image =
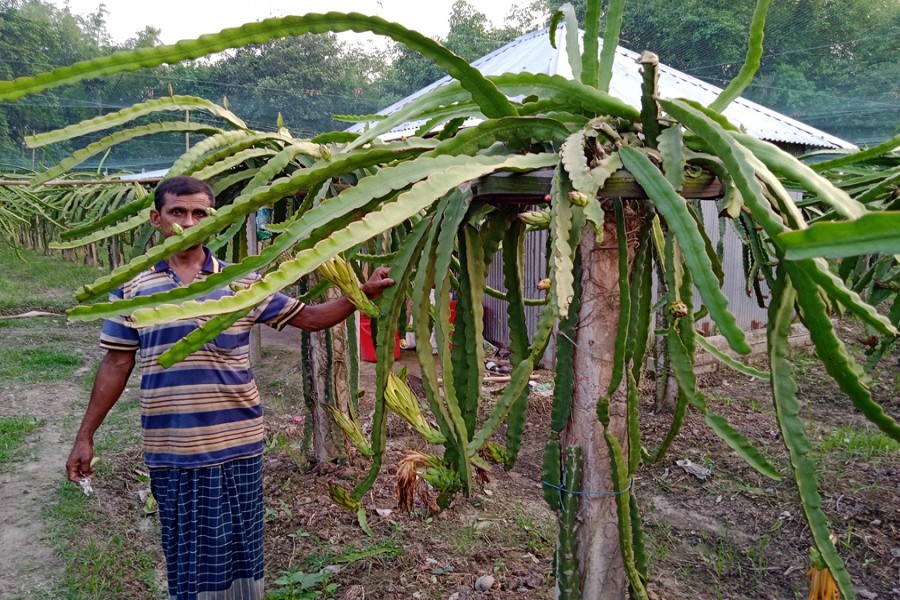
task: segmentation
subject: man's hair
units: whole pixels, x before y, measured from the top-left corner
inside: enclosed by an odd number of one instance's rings
[[[163,181],[156,187],[154,195],[154,204],[157,211],[161,211],[163,207],[166,193],[173,196],[193,195],[191,194],[202,193],[208,197],[212,205],[215,206],[215,198],[212,188],[205,182],[192,176],[177,176]]]

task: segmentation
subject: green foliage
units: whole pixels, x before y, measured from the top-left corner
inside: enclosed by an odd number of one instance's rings
[[[756,78],[743,92],[744,97],[857,144],[878,143],[896,132],[896,123],[882,107],[894,105],[896,100],[891,98],[892,83],[900,77],[897,63],[886,58],[893,53],[885,44],[896,36],[900,22],[900,9],[895,3],[878,0],[855,0],[838,3],[819,0],[793,3],[772,3],[765,23],[765,41]],[[753,4],[702,0],[674,3],[661,0],[628,3],[622,37],[624,45],[637,52],[649,49],[659,55],[663,63],[721,87],[736,77],[746,54],[747,31],[752,21]],[[834,106],[834,97],[843,97],[848,101],[840,110]]]
[[[830,258],[841,258],[882,252],[888,254],[900,254],[900,238],[897,234],[900,229],[900,212],[883,212],[876,214],[869,214],[853,221],[841,222],[820,222],[804,230],[786,233],[781,236],[786,249],[786,259],[795,260],[819,256]]]
[[[867,461],[883,459],[889,460],[893,456],[900,451],[900,443],[879,432],[866,429],[851,425],[844,425],[834,428],[829,428],[818,444],[818,451],[822,453],[839,452],[849,457]]]
[[[328,583],[330,572],[308,573],[294,569],[281,572],[273,583],[276,588],[265,595],[267,600],[315,600],[324,596],[331,597],[338,586],[333,583]]]
[[[95,510],[79,487],[67,482],[60,484],[43,511],[51,532],[51,540],[65,568],[59,574],[52,597],[63,598],[137,597],[158,594],[155,569],[162,557],[155,552],[147,549],[143,542],[130,535],[96,535],[91,532],[93,528],[103,527],[110,531],[120,530],[132,524],[109,523],[109,516]]]
[[[389,541],[376,542],[361,548],[354,547],[349,545],[343,548],[341,552],[330,552],[326,553],[318,552],[310,554],[305,560],[305,567],[310,570],[318,571],[329,565],[342,564],[349,564],[359,561],[381,557],[388,558],[401,555],[405,549],[395,542]]]
[[[28,381],[56,381],[68,378],[84,360],[79,356],[47,347],[35,347],[22,349],[0,348],[0,377],[7,379],[18,379]]]
[[[85,265],[74,264],[45,254],[27,250],[15,250],[7,244],[0,243],[0,264],[4,267],[0,271],[0,314],[18,314],[33,310],[60,311],[71,305],[71,294],[80,286],[96,277],[98,272],[98,268]]]
[[[565,475],[563,479],[565,488],[560,495],[560,506],[557,512],[558,528],[558,540],[555,558],[556,574],[556,596],[562,600],[576,600],[581,597],[579,580],[579,564],[575,531],[579,500],[578,492],[582,489],[581,485],[583,469],[583,453],[580,446],[567,446],[565,454]]]
[[[680,197],[666,180],[644,155],[630,148],[624,148],[620,153],[626,166],[655,201],[655,205],[679,240],[679,246],[684,253],[685,261],[693,276],[698,289],[706,305],[716,322],[734,350],[742,354],[748,353],[750,349],[741,330],[737,325],[734,315],[728,310],[727,299],[722,292],[695,220],[691,217],[684,199]]]
[[[511,24],[496,28],[491,27],[485,15],[479,11],[477,7],[463,0],[456,0],[453,4],[448,22],[449,30],[446,39],[440,40],[447,48],[469,62],[473,61],[505,44],[526,31],[522,27]],[[399,98],[427,86],[445,75],[438,65],[401,44],[397,44],[391,50],[389,76],[383,84]],[[378,108],[385,106],[389,102],[381,102]]]
[[[163,560],[158,548],[152,545],[149,538],[138,534],[140,518],[135,522],[135,513],[130,511],[118,513],[99,510],[91,498],[85,496],[79,487],[61,478],[60,483],[48,499],[41,513],[50,533],[50,541],[64,567],[58,571],[50,597],[59,598],[156,597],[162,592],[157,586],[156,570]],[[117,403],[106,419],[105,428],[95,441],[95,451],[100,458],[107,452],[121,451],[125,445],[139,444],[139,433],[135,431],[135,423],[140,410],[139,401],[123,401]],[[96,466],[101,476],[113,482],[115,475],[101,459]]]
[[[514,219],[503,239],[503,270],[505,295],[508,306],[507,324],[510,334],[511,362],[517,364],[527,357],[529,343],[523,295],[524,291],[522,279],[524,266],[525,225],[520,220]],[[526,388],[515,402],[508,419],[506,452],[507,458],[505,466],[509,469],[515,464],[525,426],[526,414],[530,390]]]
[[[0,471],[6,470],[10,462],[14,459],[19,448],[24,444],[27,437],[39,424],[37,420],[30,416],[22,416],[20,417],[8,417],[0,418]]]
[[[739,96],[750,83],[759,68],[763,51],[763,31],[769,6],[769,0],[758,0],[751,22],[746,59],[739,73],[710,105],[710,108],[720,113],[735,99]]]

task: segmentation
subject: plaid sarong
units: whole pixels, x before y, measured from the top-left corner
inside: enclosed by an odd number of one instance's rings
[[[233,460],[216,466],[184,469],[163,467],[151,469],[151,490],[159,505],[163,552],[166,559],[170,600],[261,600],[263,596],[263,527],[262,456]]]

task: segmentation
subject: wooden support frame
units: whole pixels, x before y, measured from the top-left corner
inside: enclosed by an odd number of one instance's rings
[[[492,204],[501,204],[510,203],[527,205],[545,203],[545,197],[550,193],[553,174],[553,169],[543,169],[527,173],[499,173],[480,178],[472,183],[472,189],[475,196]],[[647,199],[647,195],[631,174],[624,170],[619,170],[612,175],[598,193],[599,198]],[[711,174],[705,172],[698,177],[686,177],[682,197],[693,199],[717,199],[723,197],[724,191],[721,182]]]

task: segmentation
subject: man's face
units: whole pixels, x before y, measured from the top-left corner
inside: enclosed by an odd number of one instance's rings
[[[160,230],[164,238],[168,238],[174,234],[173,225],[177,224],[185,230],[196,225],[208,215],[207,209],[212,207],[212,200],[205,194],[201,192],[187,195],[179,195],[165,194],[162,208],[158,212],[154,207],[150,212],[150,221],[152,225]]]

